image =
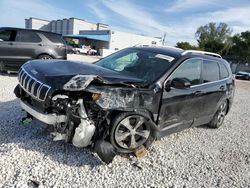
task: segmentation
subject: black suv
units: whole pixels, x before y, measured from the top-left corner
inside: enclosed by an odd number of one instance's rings
[[[228,63],[217,54],[198,51],[184,51],[178,48],[162,47],[134,47],[122,50],[92,64],[55,60],[44,62],[37,60],[31,61],[22,66],[18,75],[19,83],[15,90],[16,96],[21,99],[21,106],[28,114],[27,118],[32,119],[33,117],[53,127],[54,140],[64,140],[78,147],[93,146],[104,161],[112,161],[106,158],[113,156],[114,152],[127,153],[134,151],[144,146],[149,146],[152,141],[166,135],[177,132],[183,129],[205,124],[213,128],[220,127],[232,104],[234,92],[234,80]]]
[[[54,33],[37,30],[33,30],[14,28],[0,28],[0,71],[5,71],[7,70],[12,71],[16,71],[27,61],[33,59],[66,59],[66,46],[64,41],[61,35]]]

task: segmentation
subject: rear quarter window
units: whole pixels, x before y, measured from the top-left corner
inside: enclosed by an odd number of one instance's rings
[[[220,73],[220,79],[224,79],[229,77],[229,72],[225,64],[223,63],[219,63]]]
[[[220,79],[220,75],[219,66],[217,62],[208,60],[203,60],[203,83],[206,83],[216,81]]]
[[[59,35],[51,33],[42,33],[47,39],[53,43],[57,43],[64,44],[64,41],[61,35]]]

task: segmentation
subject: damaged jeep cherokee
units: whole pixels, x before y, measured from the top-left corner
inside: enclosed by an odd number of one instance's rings
[[[20,100],[21,107],[27,112],[27,117],[37,119],[53,128],[54,140],[64,140],[78,147],[92,147],[105,162],[111,162],[115,153],[130,153],[143,146],[148,147],[154,140],[190,127],[206,124],[214,129],[221,126],[226,115],[231,107],[234,93],[234,80],[228,63],[217,54],[208,52],[184,50],[171,47],[131,47],[117,52],[92,64],[60,60],[51,60],[47,61],[35,60],[28,62],[21,67],[18,74],[19,83],[14,92]]]

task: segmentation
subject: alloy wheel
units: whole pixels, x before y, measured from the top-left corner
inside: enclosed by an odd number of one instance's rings
[[[217,121],[218,119],[218,125],[221,125],[223,122],[226,115],[226,110],[227,110],[226,106],[227,108],[227,104],[228,103],[224,102],[220,105],[218,112]]]
[[[147,119],[143,117],[138,115],[132,115],[134,116],[129,116],[122,120],[117,126],[115,132],[115,140],[118,146],[123,148],[126,149],[133,149],[137,148],[142,145],[146,142],[150,135],[150,130],[149,126],[145,124],[146,120]]]

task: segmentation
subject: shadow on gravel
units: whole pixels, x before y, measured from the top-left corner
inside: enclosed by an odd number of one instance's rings
[[[13,77],[17,77],[17,72],[13,72],[9,73],[1,72],[0,70],[0,76]]]
[[[196,126],[196,128],[201,129],[212,129],[210,128],[209,128],[207,124],[202,124],[204,125]]]
[[[89,149],[83,149],[77,148],[69,144],[62,142],[55,142],[51,141],[49,134],[46,128],[42,126],[42,124],[36,121],[32,121],[29,125],[20,125],[19,122],[26,114],[21,109],[19,105],[19,101],[20,100],[16,99],[11,101],[5,102],[0,102],[0,154],[2,153],[9,152],[7,148],[11,148],[17,149],[16,147],[26,150],[36,151],[43,155],[43,158],[48,158],[61,163],[72,166],[78,166],[89,165],[91,168],[97,166],[101,165],[102,163],[99,159],[93,155]],[[8,144],[8,146],[4,146],[3,144]]]

